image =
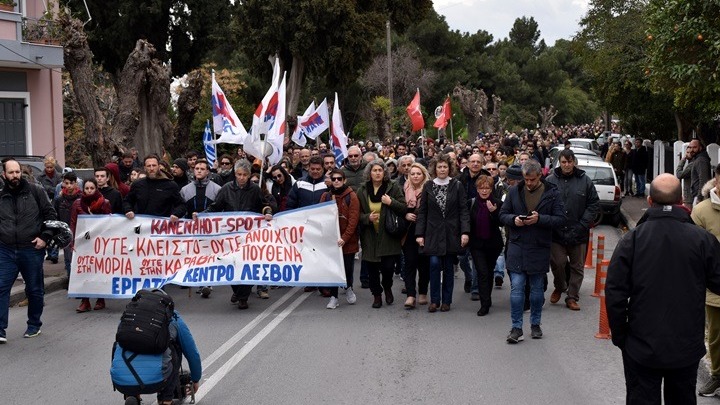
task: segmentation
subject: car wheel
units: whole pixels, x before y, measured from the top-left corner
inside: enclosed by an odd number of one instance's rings
[[[594,227],[601,224],[601,223],[603,219],[603,212],[601,211],[599,211],[596,215],[592,222],[592,225],[590,226]]]

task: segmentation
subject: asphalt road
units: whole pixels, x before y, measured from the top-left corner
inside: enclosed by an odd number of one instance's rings
[[[527,403],[624,404],[624,383],[620,353],[608,340],[596,340],[599,300],[591,297],[595,271],[587,271],[580,303],[582,310],[574,313],[561,304],[545,304],[542,325],[546,336],[540,340],[529,339],[529,313],[525,313],[525,341],[513,346],[504,341],[510,328],[509,283],[493,291],[493,306],[488,317],[476,317],[479,304],[462,291],[462,274],[457,279],[451,312],[430,314],[424,306],[412,311],[403,310],[400,279],[395,281],[396,304],[372,310],[369,290],[357,289],[357,305],[348,305],[343,294],[336,310],[325,310],[327,300],[316,293],[305,293],[299,288],[272,289],[269,301],[251,297],[249,310],[241,311],[229,304],[230,287],[219,287],[207,301],[174,286],[167,287],[193,333],[203,358],[204,377],[197,398],[200,404],[250,403],[255,404],[388,404],[448,403],[453,404],[506,404]],[[115,330],[126,301],[109,301],[107,310],[76,314],[77,300],[66,298],[64,290],[47,296],[41,337],[23,340],[25,308],[11,308],[8,344],[0,347],[1,403],[105,404],[122,403],[122,395],[113,391],[108,372]],[[606,235],[607,258],[617,242],[619,230],[602,226],[599,231]],[[699,404],[718,403],[713,399],[699,398]]]

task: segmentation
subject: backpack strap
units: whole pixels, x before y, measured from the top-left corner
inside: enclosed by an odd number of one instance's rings
[[[126,365],[131,373],[138,383],[142,391],[143,389],[144,391],[145,386],[140,377],[134,368],[131,363],[137,356],[137,355],[138,354],[134,353],[129,357],[126,356],[127,351],[126,349],[122,349],[122,357]]]

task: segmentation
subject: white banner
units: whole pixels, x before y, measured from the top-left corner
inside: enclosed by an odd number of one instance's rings
[[[239,284],[295,286],[346,286],[342,249],[336,245],[339,238],[338,213],[336,203],[330,202],[276,214],[271,221],[266,221],[261,214],[244,212],[200,214],[197,220],[181,220],[172,224],[167,218],[136,215],[133,221],[121,216],[82,215],[78,217],[68,297],[113,298],[130,298],[140,289],[161,287],[167,283],[194,287]]]

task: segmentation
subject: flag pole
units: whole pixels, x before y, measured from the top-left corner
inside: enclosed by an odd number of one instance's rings
[[[453,129],[452,118],[450,120],[451,139],[451,141],[454,145],[454,133]]]

